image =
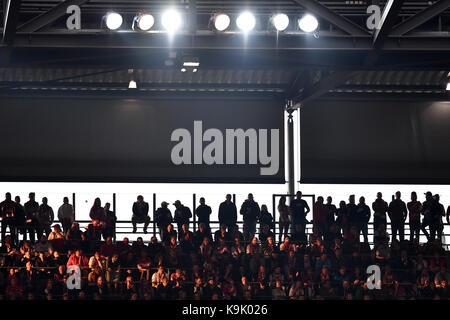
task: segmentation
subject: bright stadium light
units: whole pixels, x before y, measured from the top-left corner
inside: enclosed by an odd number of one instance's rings
[[[169,9],[171,10],[168,10],[163,13],[161,22],[163,27],[170,33],[174,32],[181,27],[182,22],[182,18],[181,14],[177,11],[173,9]]]
[[[256,21],[254,16],[252,13],[248,12],[245,12],[241,14],[237,17],[236,23],[238,27],[238,28],[245,32],[251,31],[255,26],[256,25]]]
[[[123,22],[123,19],[121,15],[115,12],[110,12],[106,14],[105,19],[106,27],[111,30],[114,30],[119,29]]]
[[[281,13],[273,16],[271,19],[273,25],[276,29],[278,31],[283,31],[288,27],[289,23],[289,17],[285,14]]]
[[[221,13],[214,16],[214,25],[215,29],[219,31],[223,31],[227,29],[229,27],[230,23],[230,17],[226,14]]]
[[[140,30],[146,31],[150,30],[153,26],[155,21],[154,17],[150,14],[142,14],[137,17],[137,24]]]
[[[131,89],[136,89],[137,87],[137,83],[133,80],[132,79],[129,83],[129,84],[128,88]]]
[[[450,91],[450,80],[447,84],[446,89],[446,91]]]
[[[318,21],[313,15],[309,14],[305,14],[298,22],[299,27],[302,31],[310,33],[310,32],[314,32],[318,27]]]

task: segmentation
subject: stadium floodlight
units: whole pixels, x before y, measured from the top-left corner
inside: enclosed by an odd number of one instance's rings
[[[173,33],[174,32],[180,28],[182,24],[182,18],[181,14],[177,11],[173,9],[169,9],[162,14],[162,18],[161,21],[162,25],[169,33]]]
[[[251,31],[255,26],[256,24],[256,20],[253,14],[249,12],[243,12],[237,17],[236,24],[241,31],[247,32]]]
[[[113,12],[109,12],[105,15],[105,19],[106,27],[111,30],[114,30],[119,29],[123,22],[123,18],[122,17],[119,13]]]
[[[310,33],[310,32],[314,32],[318,27],[318,20],[313,15],[309,14],[305,14],[302,18],[299,19],[298,23],[299,27],[302,31]]]
[[[215,29],[219,31],[223,31],[227,29],[229,27],[230,23],[230,18],[227,14],[221,13],[214,15],[214,25]]]
[[[446,91],[450,91],[450,80],[447,84],[446,89]]]
[[[288,27],[289,23],[289,18],[286,14],[280,13],[273,16],[272,15],[271,21],[273,25],[277,31],[283,31]]]
[[[128,88],[131,89],[136,89],[137,87],[137,83],[133,80],[132,79],[129,83],[129,84]]]
[[[136,17],[137,24],[140,30],[146,31],[150,30],[153,26],[155,21],[154,17],[150,14],[141,14]]]

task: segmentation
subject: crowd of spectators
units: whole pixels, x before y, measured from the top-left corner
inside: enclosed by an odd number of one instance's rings
[[[449,221],[450,205],[446,212],[437,195],[427,192],[423,203],[419,201],[416,193],[412,192],[410,202],[404,203],[398,191],[388,205],[380,192],[370,208],[362,196],[356,204],[354,195],[335,206],[330,198],[318,197],[312,208],[312,221],[307,220],[310,207],[298,191],[288,206],[286,197],[281,197],[278,204],[278,223],[274,224],[274,218],[265,205],[259,205],[250,193],[238,211],[229,194],[220,205],[218,214],[220,229],[213,232],[210,223],[211,209],[202,197],[194,213],[198,223],[198,230],[191,230],[192,211],[178,200],[174,202],[175,210],[172,214],[166,201],[154,212],[153,219],[158,228],[159,238],[154,235],[145,240],[140,236],[131,244],[126,237],[120,241],[114,241],[116,218],[108,203],[102,206],[100,199],[96,198],[90,212],[91,222],[82,229],[74,219],[74,208],[65,197],[57,213],[59,223],[55,223],[55,216],[45,197],[40,204],[36,202],[34,193],[29,193],[29,201],[22,205],[18,196],[13,202],[9,193],[0,205],[0,213],[2,220],[2,245],[0,249],[0,299],[50,300],[171,299],[260,299],[291,300],[354,299],[374,300],[397,299],[448,299],[450,295],[448,287],[447,252],[442,244],[443,218]],[[135,234],[138,224],[143,224],[144,238],[152,218],[149,214],[149,204],[139,195],[133,206],[131,221]],[[81,288],[69,289],[67,283],[75,274],[66,271],[79,266],[81,277]],[[379,280],[374,277],[375,289],[369,285],[367,268],[374,265],[380,268]],[[369,243],[369,222],[373,213],[373,241]],[[238,225],[238,214],[242,215],[243,229]],[[409,225],[410,235],[405,237],[405,225]],[[388,217],[393,234],[387,233]],[[428,241],[419,242],[421,231]],[[305,232],[311,222],[313,232]]]

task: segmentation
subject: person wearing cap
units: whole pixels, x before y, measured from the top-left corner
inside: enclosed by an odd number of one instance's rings
[[[411,194],[411,200],[407,205],[409,215],[410,241],[412,242],[415,238],[419,238],[420,236],[420,214],[422,209],[422,205],[420,201],[417,200],[417,193],[413,191]]]
[[[258,203],[254,201],[253,194],[249,193],[247,198],[241,206],[240,213],[243,217],[244,227],[243,225],[244,233],[244,237],[245,241],[250,241],[254,236],[256,232],[256,224],[260,217],[260,208]]]
[[[396,239],[397,233],[399,234],[400,242],[404,241],[404,231],[405,223],[407,216],[407,210],[406,205],[401,199],[401,195],[400,191],[396,191],[394,200],[389,204],[388,212],[391,222],[392,236],[392,240]]]
[[[192,216],[191,210],[180,202],[180,200],[176,200],[173,204],[176,208],[176,209],[174,213],[174,222],[178,224],[177,225],[178,231],[181,231],[183,223],[184,224],[186,224],[189,230],[189,221]]]
[[[147,202],[144,201],[144,197],[140,194],[137,198],[137,201],[133,203],[132,211],[133,213],[132,217],[133,233],[136,233],[137,229],[136,223],[144,223],[143,231],[146,235],[148,226],[150,223],[151,219],[149,215],[148,214],[149,210],[149,206]]]
[[[441,209],[437,201],[433,197],[432,193],[429,191],[425,193],[426,199],[423,203],[422,208],[422,212],[421,212],[424,217],[421,225],[421,229],[429,241],[434,241],[438,227],[438,220],[441,213]],[[426,227],[429,227],[429,233],[427,232]]]
[[[173,218],[167,202],[163,201],[161,204],[161,207],[157,209],[154,215],[154,220],[157,225],[159,230],[160,238],[162,239],[163,234],[167,228],[168,225],[173,222]]]

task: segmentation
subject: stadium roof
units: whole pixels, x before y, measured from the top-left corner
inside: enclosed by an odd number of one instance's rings
[[[20,90],[125,91],[131,77],[135,77],[140,95],[151,95],[163,92],[191,93],[196,92],[217,92],[247,94],[261,93],[279,96],[303,103],[326,94],[365,93],[389,95],[412,94],[425,98],[449,98],[445,89],[450,69],[450,0],[428,1],[404,1],[400,0],[378,1],[328,1],[306,0],[276,1],[220,1],[216,0],[154,1],[149,0],[121,1],[52,0],[46,1],[5,1],[8,5],[2,8],[3,26],[3,43],[0,47],[0,93],[11,93]],[[130,24],[134,16],[141,10],[158,15],[169,5],[175,6],[186,16],[187,26],[169,41],[166,33],[158,31],[144,32],[131,30]],[[245,38],[235,30],[219,33],[210,28],[213,13],[224,12],[232,16],[246,8],[258,17],[258,28]],[[283,12],[296,19],[308,11],[319,19],[319,30],[315,36],[301,32],[293,28],[281,33],[273,32],[268,26],[269,17],[275,12]],[[105,30],[101,25],[102,18],[110,9],[122,14],[128,26],[119,31]],[[384,9],[379,31],[371,32],[366,28],[367,5],[376,4]],[[66,9],[69,4],[80,5],[82,14],[82,30],[67,30],[65,23],[67,18]],[[201,62],[197,73],[181,73],[180,68],[185,57],[195,57]]]

